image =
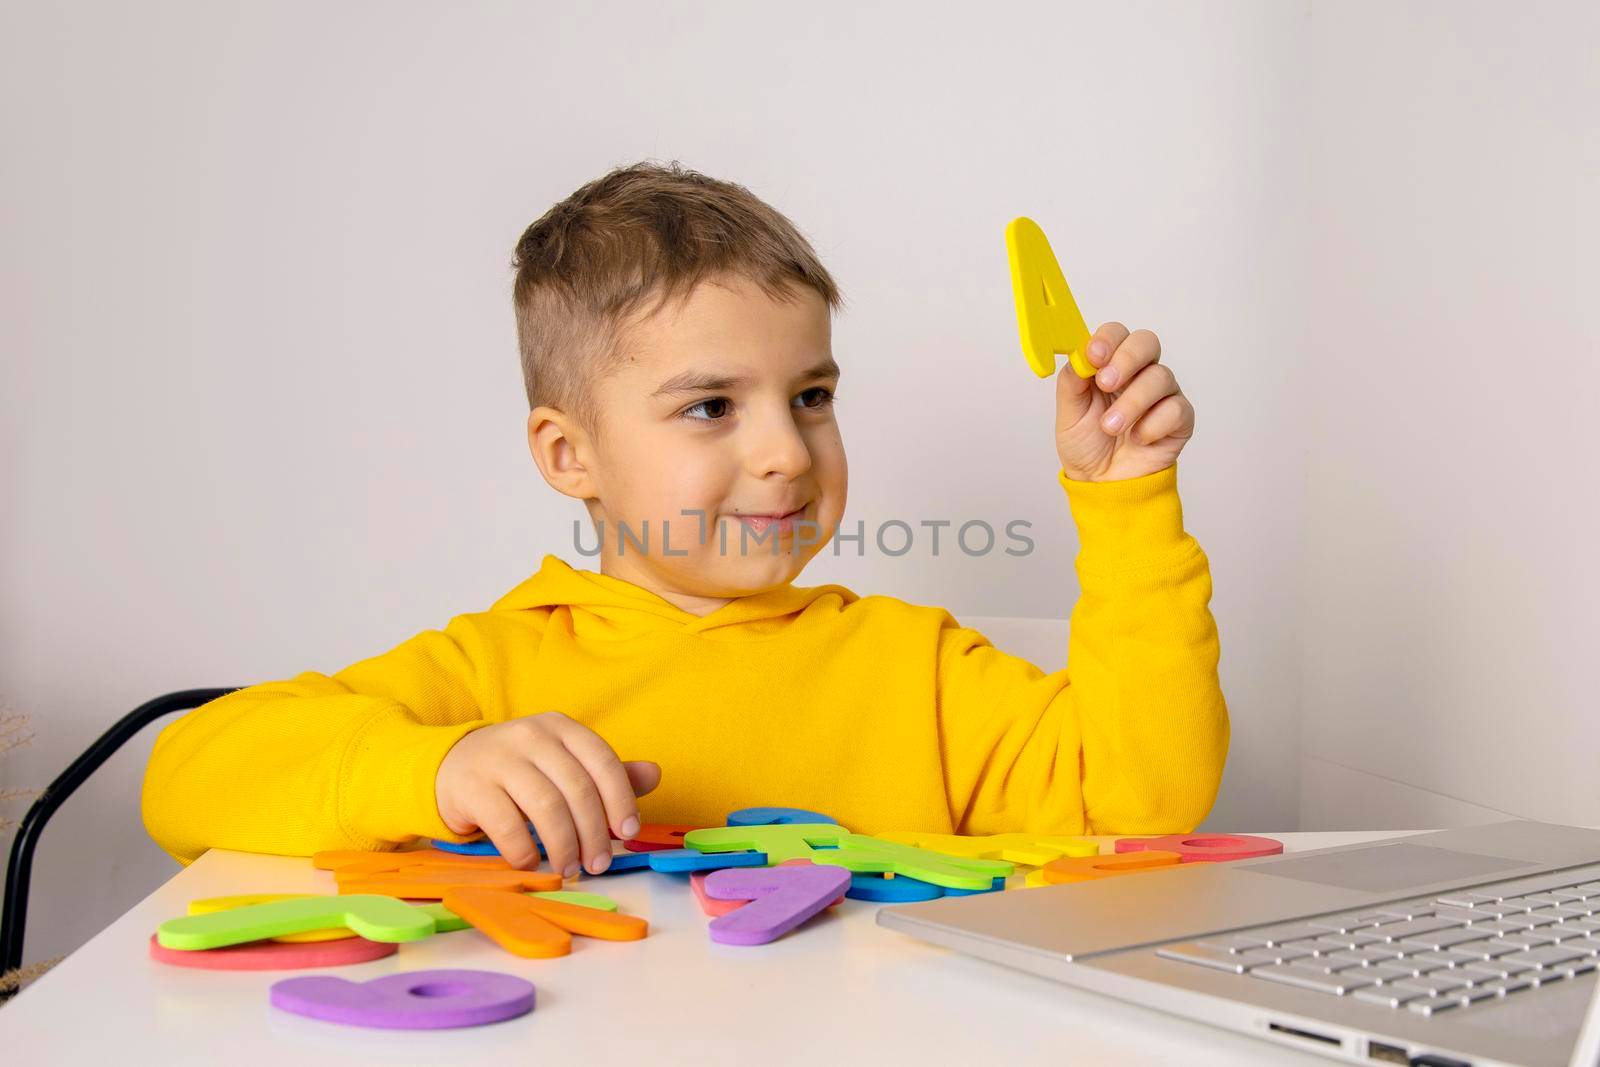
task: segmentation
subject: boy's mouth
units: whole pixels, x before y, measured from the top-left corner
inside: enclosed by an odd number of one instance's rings
[[[775,528],[781,536],[793,533],[796,521],[803,517],[807,504],[804,504],[794,510],[783,514],[736,514],[736,518],[747,526],[753,533],[764,534]]]

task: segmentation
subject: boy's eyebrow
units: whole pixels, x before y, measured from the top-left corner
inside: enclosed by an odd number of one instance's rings
[[[672,377],[650,394],[652,398],[700,392],[732,389],[750,383],[747,376],[728,376],[696,370],[688,370]],[[831,356],[825,358],[796,377],[796,382],[824,378],[835,379],[840,376],[841,368]]]

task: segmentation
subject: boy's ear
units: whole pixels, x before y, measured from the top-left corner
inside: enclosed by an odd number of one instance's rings
[[[527,424],[528,441],[531,455],[547,483],[562,494],[581,500],[588,500],[598,496],[593,476],[586,465],[587,459],[592,453],[588,438],[569,416],[555,408],[541,406],[530,411]]]

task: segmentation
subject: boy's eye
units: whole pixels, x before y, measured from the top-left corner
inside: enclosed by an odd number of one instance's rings
[[[818,386],[807,390],[800,394],[801,398],[814,394],[820,394],[815,397],[816,403],[806,403],[805,406],[813,408],[821,408],[832,404],[836,398],[836,394],[826,387]]]
[[[696,403],[685,409],[678,417],[690,421],[715,422],[725,417],[731,401],[724,397],[713,397]],[[814,411],[831,405],[835,399],[835,393],[828,388],[819,386],[804,391],[796,397],[802,406]],[[706,414],[694,414],[703,410]]]
[[[725,408],[730,402],[725,398],[717,397],[701,401],[685,409],[678,417],[692,421],[717,421],[724,415],[720,414],[707,415],[703,417],[692,414],[697,411],[708,408],[720,410],[719,405]]]

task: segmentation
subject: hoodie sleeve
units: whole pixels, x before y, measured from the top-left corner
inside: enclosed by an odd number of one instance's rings
[[[1217,672],[1221,645],[1209,605],[1212,589],[1208,561],[1195,539],[1183,531],[1175,465],[1141,478],[1102,483],[1078,482],[1058,473],[1080,532],[1077,571],[1082,592],[1071,616],[1067,666],[1052,673],[994,648],[981,633],[946,620],[938,652],[939,725],[952,822],[959,833],[1145,834],[1192,831],[1210,809],[1218,790],[1229,739],[1228,716]]]
[[[190,712],[165,728],[158,737],[143,781],[142,810],[146,828],[159,845],[185,865],[211,847],[299,856],[334,848],[375,849],[394,847],[422,835],[460,842],[441,821],[434,798],[435,771],[449,749],[468,732],[489,723],[483,711],[500,701],[501,672],[492,623],[483,615],[461,615],[441,630],[427,630],[389,651],[329,675],[312,672],[235,691]]]

